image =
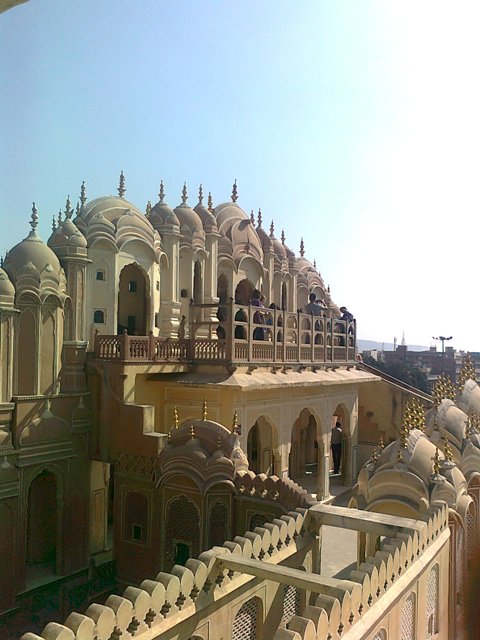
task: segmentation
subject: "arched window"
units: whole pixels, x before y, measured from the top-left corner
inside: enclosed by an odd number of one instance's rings
[[[254,597],[244,603],[236,614],[233,624],[232,633],[232,640],[256,640],[257,636],[257,632],[259,608],[259,598]]]
[[[251,516],[249,521],[248,530],[253,532],[256,527],[263,527],[263,526],[268,520],[267,516],[265,514],[257,513]]]
[[[36,476],[30,486],[28,494],[27,527],[26,561],[27,565],[27,578],[36,574],[40,571],[44,574],[52,574],[56,573],[57,559],[58,519],[57,502],[57,483],[56,478],[52,473],[45,470]]]
[[[404,603],[401,614],[400,627],[400,640],[415,640],[416,636],[415,629],[416,625],[415,606],[415,594],[411,593]]]
[[[430,572],[427,585],[426,610],[426,623],[427,633],[426,638],[429,639],[433,637],[438,631],[438,616],[439,594],[439,566],[435,565]]]
[[[103,310],[98,310],[98,309],[94,311],[94,315],[93,320],[94,324],[105,324],[105,315]]]
[[[166,522],[165,543],[166,565],[167,571],[175,564],[185,564],[189,557],[196,557],[200,551],[200,522],[198,510],[194,503],[184,495],[180,495],[172,500],[168,506]]]

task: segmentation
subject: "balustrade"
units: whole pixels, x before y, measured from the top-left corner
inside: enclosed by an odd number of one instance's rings
[[[235,304],[231,301],[221,305],[220,321],[212,321],[212,308],[219,309],[218,305],[206,304],[202,305],[192,304],[190,320],[186,337],[176,338],[164,338],[160,336],[130,336],[126,333],[116,336],[95,335],[95,357],[102,360],[117,360],[127,362],[203,362],[225,364],[290,364],[337,363],[354,362],[356,357],[356,323],[325,316],[311,316],[304,314]],[[203,309],[210,309],[209,313]]]

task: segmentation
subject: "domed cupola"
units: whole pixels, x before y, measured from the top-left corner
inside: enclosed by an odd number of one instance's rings
[[[154,228],[162,234],[169,233],[179,233],[180,223],[175,213],[164,201],[165,193],[163,179],[160,183],[159,196],[159,201],[147,212],[147,217]]]
[[[13,307],[15,295],[15,288],[13,285],[4,269],[0,267],[0,307]]]
[[[58,223],[53,218],[52,233],[47,243],[50,248],[60,257],[76,255],[86,256],[87,241],[85,237],[72,221],[71,218],[73,211],[71,207],[70,198],[67,197],[65,212],[65,218],[62,222],[61,212],[59,212]]]
[[[4,262],[3,268],[8,275],[18,294],[21,288],[29,288],[39,294],[47,295],[51,293],[58,293],[63,274],[58,258],[55,254],[41,239],[36,231],[38,220],[37,210],[33,202],[31,221],[31,231],[25,239],[10,250]]]
[[[246,256],[250,256],[262,263],[263,259],[263,253],[260,240],[250,219],[234,221],[227,233],[230,237],[232,241],[234,256],[235,261],[239,261]]]
[[[227,234],[228,229],[229,229],[235,220],[247,220],[249,219],[246,213],[237,205],[238,195],[236,180],[235,181],[232,189],[231,202],[223,203],[217,206],[214,211],[218,228],[220,233]]]
[[[200,184],[199,191],[199,197],[198,204],[195,206],[194,210],[198,215],[202,221],[203,227],[206,233],[218,233],[218,229],[216,220],[213,214],[213,206],[211,194],[209,192],[208,199],[208,208],[204,207],[203,202],[203,188]]]
[[[204,248],[205,244],[205,234],[202,221],[197,213],[187,205],[188,196],[186,183],[185,183],[182,190],[182,202],[174,210],[180,224],[181,244],[186,244],[190,245],[194,248]]]
[[[100,239],[110,240],[119,248],[129,241],[137,239],[143,241],[154,250],[158,243],[155,231],[146,216],[134,205],[124,198],[125,190],[125,179],[122,171],[120,178],[117,196],[100,197],[82,205],[79,214],[75,219],[75,225],[86,236],[89,246]]]

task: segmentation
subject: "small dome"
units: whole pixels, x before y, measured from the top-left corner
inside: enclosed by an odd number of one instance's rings
[[[13,306],[15,294],[15,289],[6,272],[0,267],[0,306]]]
[[[185,227],[193,234],[203,230],[203,225],[202,221],[197,213],[186,204],[182,203],[174,209],[174,212],[177,217],[180,224],[181,231]]]
[[[41,278],[45,273],[58,282],[59,280],[61,267],[58,259],[54,252],[43,242],[36,232],[37,221],[38,217],[35,205],[32,210],[32,221],[30,222],[32,229],[26,238],[11,249],[6,258],[4,264],[4,268],[14,285],[20,273],[27,269],[36,271]]]
[[[68,218],[54,230],[47,243],[50,248],[59,250],[72,248],[75,249],[86,249],[87,245],[87,241],[85,237],[72,221],[72,220]]]
[[[249,217],[236,203],[231,202],[218,205],[215,209],[214,213],[217,223],[218,228],[222,233],[222,227],[227,221],[248,219],[249,221]]]
[[[148,218],[154,228],[161,227],[165,225],[169,225],[175,227],[179,227],[180,225],[179,221],[173,210],[165,203],[159,201],[151,210]]]
[[[214,232],[218,233],[218,229],[216,220],[214,215],[209,210],[199,203],[194,209],[197,214],[201,220],[205,231],[210,233]]]
[[[252,255],[261,262],[263,259],[263,253],[260,241],[253,226],[249,220],[238,220],[232,224],[228,234],[231,238],[235,254],[243,254]]]

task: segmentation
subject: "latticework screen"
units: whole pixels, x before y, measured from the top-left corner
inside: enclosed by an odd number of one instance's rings
[[[257,634],[258,604],[258,598],[252,598],[241,606],[235,617],[232,630],[232,640],[256,640]]]

